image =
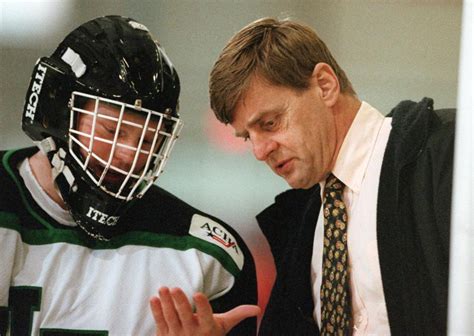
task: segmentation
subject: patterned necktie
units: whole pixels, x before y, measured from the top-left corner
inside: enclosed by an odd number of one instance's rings
[[[323,271],[320,295],[321,299],[321,335],[351,335],[351,312],[347,239],[347,217],[346,208],[342,198],[344,184],[333,175],[331,174],[326,181],[324,196],[324,235],[323,258]]]

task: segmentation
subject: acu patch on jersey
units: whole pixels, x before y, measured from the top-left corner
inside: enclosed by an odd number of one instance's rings
[[[235,262],[241,271],[244,263],[244,256],[235,239],[229,231],[220,224],[206,217],[196,214],[192,218],[189,233],[193,236],[211,243],[223,249]]]

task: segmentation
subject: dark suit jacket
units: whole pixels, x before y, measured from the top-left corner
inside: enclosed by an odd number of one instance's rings
[[[394,335],[437,335],[446,333],[447,319],[447,308],[450,216],[454,138],[454,110],[433,110],[433,100],[426,98],[418,103],[403,101],[391,111],[392,127],[382,165],[378,195],[377,214],[377,239],[383,286],[391,332]],[[277,274],[275,284],[260,329],[259,335],[319,335],[319,330],[312,316],[314,305],[312,299],[310,273],[313,238],[321,203],[319,184],[308,190],[290,190],[276,197],[275,203],[256,216],[261,228],[269,242],[275,259]]]

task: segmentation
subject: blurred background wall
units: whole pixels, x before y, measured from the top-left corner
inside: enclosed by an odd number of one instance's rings
[[[265,304],[274,275],[273,266],[267,244],[255,222],[254,216],[272,201],[275,195],[287,188],[286,184],[253,158],[247,145],[233,139],[231,129],[217,123],[209,110],[207,88],[209,72],[219,52],[234,33],[248,23],[263,16],[289,17],[307,23],[315,29],[332,50],[339,63],[346,71],[360,97],[387,114],[401,99],[418,100],[425,96],[434,98],[436,107],[456,106],[459,46],[461,25],[462,2],[454,0],[336,0],[329,1],[305,0],[243,0],[239,1],[183,0],[96,0],[69,0],[47,1],[0,0],[0,149],[27,146],[31,141],[19,130],[24,96],[32,69],[37,58],[51,53],[66,33],[85,21],[101,15],[118,14],[132,17],[145,24],[164,47],[179,72],[182,86],[181,113],[185,127],[164,174],[159,180],[160,185],[198,208],[221,218],[236,227],[249,244],[257,261],[261,303]]]

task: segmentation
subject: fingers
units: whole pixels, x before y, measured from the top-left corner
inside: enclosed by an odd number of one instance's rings
[[[256,316],[260,314],[261,310],[258,306],[254,305],[241,305],[225,313],[219,314],[215,314],[214,317],[221,322],[219,323],[223,328],[225,333],[229,332],[230,330],[243,320],[250,317]]]
[[[164,286],[158,290],[159,297],[153,297],[150,301],[153,316],[157,325],[157,330],[159,335],[191,335],[195,336],[200,335],[224,335],[240,322],[248,317],[257,316],[260,312],[260,307],[252,305],[241,305],[225,313],[219,314],[214,314],[208,299],[203,293],[196,293],[193,297],[196,308],[195,314],[188,299],[182,290],[178,288],[170,289]]]
[[[164,317],[160,299],[155,296],[150,299],[150,305],[157,329],[157,334],[160,335],[165,335],[168,333],[168,329],[165,317]]]
[[[243,320],[250,317],[257,316],[262,311],[257,305],[241,305],[225,313],[219,314],[213,314],[212,308],[206,296],[201,293],[196,293],[193,297],[196,307],[196,313],[198,317],[200,326],[207,326],[211,330],[213,329],[220,334],[226,334],[234,327]]]
[[[195,321],[193,312],[192,307],[188,300],[188,299],[182,290],[178,288],[174,288],[170,290],[170,291],[177,313],[182,325],[185,329],[189,329],[194,327]]]
[[[212,308],[207,298],[204,294],[200,293],[196,293],[193,297],[196,308],[196,313],[199,320],[200,324],[207,324],[211,325],[214,323],[213,314]]]
[[[161,287],[158,292],[161,301],[161,305],[163,313],[164,318],[167,324],[167,328],[170,330],[177,331],[181,329],[181,321],[179,316],[180,312],[178,312],[175,306],[174,301],[169,288],[165,287]]]
[[[158,296],[153,297],[150,302],[152,313],[156,323],[158,335],[191,335],[192,331],[196,329],[196,320],[193,313],[192,307],[183,291],[178,288],[161,287],[158,291]]]

